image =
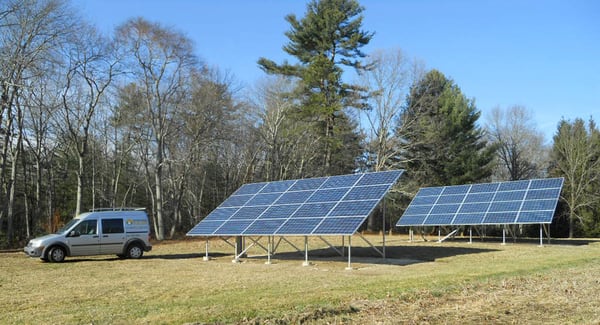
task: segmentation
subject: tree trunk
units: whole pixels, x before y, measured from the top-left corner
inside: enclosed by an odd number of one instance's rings
[[[157,225],[156,234],[156,240],[163,240],[165,237],[164,227],[163,212],[162,191],[163,193],[162,184],[162,162],[159,158],[154,175],[155,175],[155,201],[156,227]],[[157,154],[158,158],[162,156],[161,154]]]
[[[84,161],[83,163],[84,157],[80,154],[78,158],[79,162],[78,160],[79,165],[77,175],[77,188],[76,201],[76,205],[75,216],[78,216],[81,212],[82,191],[83,185],[83,181]]]

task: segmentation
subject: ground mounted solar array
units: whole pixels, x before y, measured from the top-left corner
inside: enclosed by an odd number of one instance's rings
[[[395,226],[422,226],[504,224],[536,224],[551,223],[563,183],[563,178],[550,178],[548,179],[539,179],[503,182],[437,187],[421,188]]]
[[[404,170],[389,171],[281,181],[246,184],[242,186],[186,234],[190,236],[235,236],[278,235],[282,236],[297,235],[353,235],[400,176]]]

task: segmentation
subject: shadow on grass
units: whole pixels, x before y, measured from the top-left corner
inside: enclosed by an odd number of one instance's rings
[[[144,260],[162,259],[169,260],[196,259],[204,257],[206,254],[196,253],[168,254],[156,254],[148,253],[150,254],[145,254],[139,259]],[[65,263],[92,262],[105,261],[107,262],[125,260],[131,260],[127,258],[111,257],[102,258],[100,255],[100,258],[90,258],[72,257],[68,257],[62,262]],[[215,257],[227,256],[229,254],[219,253],[211,253],[210,256]]]
[[[385,259],[371,247],[351,247],[351,258],[352,262],[375,264],[407,265],[426,262],[431,262],[441,258],[469,254],[474,254],[498,251],[494,249],[490,249],[463,247],[451,247],[437,246],[433,247],[427,246],[391,246],[386,248],[386,255]],[[314,249],[308,251],[308,257],[309,261],[313,260],[342,261],[347,261],[347,248],[344,246],[344,256],[342,256],[330,248]],[[294,260],[301,261],[305,259],[304,252],[293,252],[277,253],[271,256],[273,260]],[[266,259],[265,255],[249,256],[248,259]],[[338,246],[337,249],[341,252],[342,248]]]
[[[562,245],[581,246],[588,245],[600,242],[600,239],[588,238],[578,238],[574,239],[562,238],[550,238],[549,242],[547,238],[543,238],[543,245]],[[505,240],[507,244],[516,244],[539,245],[541,239],[537,238],[522,238],[518,237],[515,239],[507,236]],[[473,240],[474,243],[502,243],[503,241],[502,237],[489,236],[484,238],[474,237]],[[461,238],[450,238],[445,241],[449,243],[454,242],[465,242],[469,239]],[[429,241],[435,241],[433,236],[429,236]]]

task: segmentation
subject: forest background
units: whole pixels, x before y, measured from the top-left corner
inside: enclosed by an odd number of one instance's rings
[[[600,232],[600,132],[592,116],[559,120],[550,144],[538,128],[530,110],[520,105],[494,108],[484,119],[473,98],[466,96],[452,78],[399,50],[362,51],[376,35],[362,28],[364,9],[357,0],[325,0],[308,2],[303,16],[286,15],[290,28],[283,49],[291,61],[277,62],[268,58],[256,58],[266,77],[247,89],[240,89],[232,75],[202,61],[185,32],[139,17],[126,20],[107,35],[85,19],[68,0],[0,0],[0,247],[22,246],[28,238],[56,230],[65,220],[90,209],[114,207],[146,207],[152,221],[154,237],[159,240],[183,235],[242,184],[247,183],[403,168],[407,171],[387,199],[386,221],[377,210],[363,227],[375,231],[392,226],[420,187],[550,177],[565,177],[565,183],[551,232],[553,236],[598,236]]]

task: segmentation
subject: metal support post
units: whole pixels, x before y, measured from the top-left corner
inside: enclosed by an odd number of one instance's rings
[[[347,265],[346,270],[352,270],[351,263],[351,236],[348,236],[348,267]]]
[[[470,226],[469,229],[469,244],[472,244],[472,226]]]
[[[271,257],[272,241],[272,237],[270,236],[267,237],[268,242],[267,247],[268,248],[267,251],[268,259],[266,263],[264,264],[271,264]]]
[[[203,258],[204,261],[209,261],[210,257],[209,259],[209,239],[207,236],[205,246],[205,256]]]
[[[383,200],[382,225],[382,235],[383,233],[382,240],[382,256],[384,260],[386,257],[386,221],[386,212],[385,214],[386,208],[386,201],[384,196]]]
[[[505,239],[506,228],[504,225],[503,228],[502,234],[503,238],[502,245],[505,245],[506,244]]]
[[[304,239],[305,239],[304,243],[305,249],[305,261],[303,262],[303,266],[309,266],[310,264],[308,260],[308,236],[305,236]]]

